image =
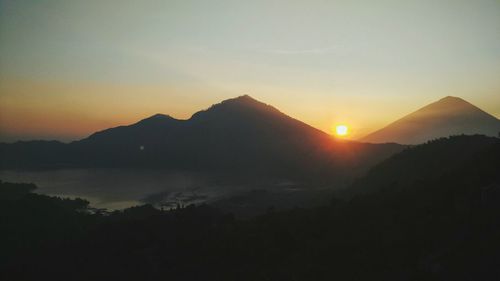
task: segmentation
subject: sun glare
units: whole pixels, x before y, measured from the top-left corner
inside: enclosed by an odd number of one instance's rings
[[[336,134],[339,136],[346,136],[348,133],[348,127],[345,125],[340,125],[336,126]]]

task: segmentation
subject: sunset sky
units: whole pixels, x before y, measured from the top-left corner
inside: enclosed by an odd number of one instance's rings
[[[132,123],[156,113],[164,113],[180,119],[187,119],[195,112],[225,99],[246,94],[276,107],[285,113],[329,133],[339,124],[348,124],[351,138],[360,137],[393,121],[429,103],[449,95],[461,97],[500,118],[500,0],[381,0],[301,0],[276,1],[200,0],[159,1],[97,0],[0,0],[0,141],[11,141],[22,139],[56,139],[67,141],[82,138],[93,132],[114,126]]]

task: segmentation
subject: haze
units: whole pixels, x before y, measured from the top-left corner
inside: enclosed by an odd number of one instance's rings
[[[0,137],[3,142],[21,139],[47,139],[74,140],[112,126],[131,123],[155,113],[169,114],[177,118],[188,118],[195,112],[221,100],[245,94],[277,106],[281,111],[332,134],[336,124],[347,124],[350,138],[361,137],[426,104],[448,95],[459,96],[500,118],[500,2],[493,0],[464,1],[458,0],[420,1],[215,1],[0,1]]]

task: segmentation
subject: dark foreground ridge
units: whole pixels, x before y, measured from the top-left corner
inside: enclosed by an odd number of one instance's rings
[[[404,151],[375,167],[356,185],[364,190],[347,200],[333,199],[329,206],[280,212],[270,208],[266,214],[250,220],[239,220],[208,205],[181,207],[168,211],[161,211],[146,205],[106,214],[89,208],[84,200],[65,200],[31,193],[33,185],[0,183],[0,280],[296,280],[497,280],[500,275],[500,177],[500,140],[478,136],[459,136],[439,140]],[[433,170],[419,171],[419,166],[430,164]],[[400,172],[410,175],[404,181],[396,177]],[[435,155],[438,159],[435,164],[429,155]],[[464,156],[454,153],[464,150]]]

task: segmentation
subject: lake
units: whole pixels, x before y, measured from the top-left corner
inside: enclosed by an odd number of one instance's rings
[[[146,203],[160,203],[167,206],[179,203],[193,203],[212,200],[230,194],[239,188],[222,188],[208,180],[206,176],[199,174],[187,172],[158,170],[97,169],[62,169],[60,170],[36,171],[17,171],[12,170],[0,171],[0,179],[9,182],[16,182],[35,183],[38,187],[35,193],[72,198],[78,197],[88,200],[92,206],[97,208],[120,209]]]

